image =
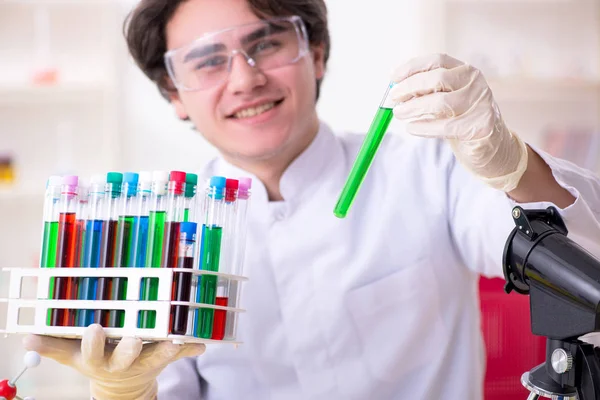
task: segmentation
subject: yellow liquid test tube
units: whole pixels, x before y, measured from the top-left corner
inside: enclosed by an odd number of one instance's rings
[[[389,84],[378,110],[373,119],[365,139],[362,144],[349,175],[344,186],[334,210],[334,215],[339,218],[345,218],[359,190],[384,136],[393,117],[393,110],[386,102],[389,91],[393,86],[393,82]]]

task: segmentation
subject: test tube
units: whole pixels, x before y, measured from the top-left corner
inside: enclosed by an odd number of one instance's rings
[[[194,215],[195,209],[195,198],[197,187],[197,182],[198,178],[197,174],[187,173],[186,176],[184,215],[183,222],[195,222],[196,215]]]
[[[225,202],[223,208],[224,219],[223,226],[223,233],[221,249],[221,257],[219,271],[223,273],[232,274],[235,249],[237,207],[238,205],[237,200],[239,181],[234,179],[226,179],[225,198]],[[215,309],[214,316],[213,330],[211,339],[216,340],[224,340],[227,312],[226,310]],[[230,279],[219,276],[217,282],[215,305],[226,307],[228,306],[230,284]]]
[[[137,196],[135,202],[135,215],[133,232],[132,253],[132,259],[135,267],[145,267],[146,263],[146,257],[148,238],[149,209],[152,180],[152,174],[147,171],[141,171],[139,175]]]
[[[106,175],[92,175],[89,193],[89,209],[88,218],[86,222],[85,235],[81,266],[84,268],[96,268],[100,267],[101,259],[101,249],[105,212],[105,199]],[[78,298],[82,300],[95,300],[97,291],[97,278],[90,277],[86,277],[81,279],[80,287],[78,289]],[[92,309],[83,309],[78,311],[77,316],[77,326],[82,327],[86,327],[94,323],[94,317],[95,311]]]
[[[79,180],[78,195],[78,199],[76,213],[76,251],[75,260],[77,267],[82,267],[83,253],[85,245],[85,238],[86,220],[88,219],[89,211],[89,186],[80,181]]]
[[[132,253],[132,245],[133,237],[132,233],[135,223],[134,209],[139,176],[137,173],[129,172],[125,172],[123,176],[122,194],[120,200],[118,215],[117,244],[116,242],[115,262],[114,266],[118,268],[125,268],[133,266]],[[127,278],[113,278],[112,283],[111,294],[110,298],[113,300],[125,300],[127,284]],[[110,310],[108,327],[122,327],[124,323],[124,310]]]
[[[71,268],[75,267],[76,261],[76,222],[77,194],[78,176],[65,176],[62,183],[61,192],[60,209],[58,227],[58,241],[56,263],[56,267],[61,268]],[[57,277],[55,283],[53,299],[76,299],[76,295],[74,278],[68,277]],[[74,326],[74,321],[75,313],[68,309],[53,309],[51,315],[51,326]]]
[[[251,194],[252,179],[247,177],[239,178],[239,184],[237,196],[237,211],[235,223],[235,235],[233,265],[232,274],[239,276],[243,274],[243,267],[245,255],[247,224],[247,214],[250,202]],[[237,330],[237,313],[229,311],[227,313],[226,320],[224,340],[235,340],[235,334]],[[229,294],[228,307],[238,308],[241,287],[238,280],[229,280]]]
[[[224,177],[214,176],[211,180],[205,196],[204,215],[202,229],[202,235],[199,261],[201,270],[219,272],[221,243],[223,224],[223,210],[226,179]],[[216,275],[202,275],[198,289],[196,303],[201,303],[214,305],[216,299],[217,279]],[[195,336],[203,338],[211,338],[213,329],[214,309],[210,308],[201,308],[196,310],[195,330],[196,328]]]
[[[175,171],[170,172],[170,180],[168,184],[167,195],[167,211],[165,227],[164,231],[165,233],[163,251],[163,255],[161,265],[164,268],[174,268],[177,264],[177,260],[179,255],[177,250],[179,243],[180,223],[183,222],[184,214],[185,186],[186,176],[185,172]]]
[[[197,228],[197,224],[193,222],[182,222],[180,225],[180,239],[178,250],[179,254],[177,268],[193,269]],[[172,298],[173,301],[190,301],[192,274],[188,273],[176,272],[173,277]],[[171,333],[177,335],[185,335],[188,331],[188,324],[189,306],[173,306],[171,314]]]
[[[62,177],[58,176],[51,176],[47,181],[44,200],[43,215],[43,231],[41,247],[40,268],[54,268],[56,265],[56,254],[58,239],[58,226],[62,181]],[[52,298],[54,293],[55,279],[51,277],[49,287],[48,298]],[[47,325],[51,326],[51,310],[48,310],[47,319]]]
[[[166,216],[166,199],[168,178],[168,174],[163,171],[155,171],[153,174],[153,180],[150,198],[148,235],[148,241],[145,267],[153,268],[157,268],[161,267],[164,237],[164,232]],[[143,278],[142,283],[141,294],[142,300],[146,301],[157,300],[158,288],[158,280],[155,278]],[[141,310],[139,320],[139,327],[144,328],[154,328],[155,324],[156,312],[152,310]]]
[[[122,191],[123,174],[118,172],[109,172],[106,178],[105,197],[105,207],[106,217],[102,231],[102,241],[101,260],[100,267],[105,268],[110,268],[115,266],[117,242],[117,234],[119,214],[119,204]],[[97,282],[97,300],[110,300],[112,279],[100,277]],[[102,310],[97,310],[94,314],[94,319],[95,323],[108,327],[108,310]]]
[[[84,254],[86,233],[86,224],[89,214],[89,186],[80,179],[78,190],[78,196],[76,212],[76,243],[75,266],[79,268],[82,267]],[[76,283],[75,296],[79,300],[79,288],[82,282],[82,278],[74,278]],[[80,310],[73,310],[73,326],[78,326],[79,316]]]
[[[372,121],[369,129],[356,158],[352,168],[340,195],[337,203],[334,209],[334,215],[339,218],[345,218],[352,205],[378,149],[391,121],[393,117],[393,110],[392,105],[386,100],[391,87],[395,84],[392,82],[388,86],[379,108]]]

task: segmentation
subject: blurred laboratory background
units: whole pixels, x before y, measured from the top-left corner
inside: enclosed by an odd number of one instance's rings
[[[88,177],[97,172],[135,170],[198,170],[216,153],[188,123],[180,122],[156,89],[133,65],[122,37],[122,22],[136,0],[0,0],[0,267],[33,267],[38,266],[44,184],[50,174],[75,174]],[[488,79],[508,125],[533,145],[599,173],[600,164],[600,0],[379,0],[361,1],[327,0],[333,49],[318,106],[321,118],[338,131],[366,131],[384,92],[393,68],[411,58],[433,52],[444,52],[480,68]],[[21,396],[33,395],[39,400],[86,398],[87,385],[84,379],[54,361],[44,360],[39,368],[24,374],[18,389]],[[21,370],[24,351],[20,347],[20,337],[0,337],[0,380],[12,377]],[[7,296],[7,278],[0,274],[0,298]],[[500,393],[513,383],[500,379],[495,391]],[[402,125],[394,120],[390,129],[393,134],[402,134]],[[0,330],[4,325],[4,305],[0,302]],[[503,352],[498,345],[487,354]]]

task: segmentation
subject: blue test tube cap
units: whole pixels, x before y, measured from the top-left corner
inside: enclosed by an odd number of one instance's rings
[[[217,200],[221,200],[224,196],[225,192],[226,178],[221,176],[213,176],[210,180],[210,186],[209,197],[213,197]]]
[[[195,236],[197,232],[197,223],[191,222],[181,222],[180,225],[180,232],[181,236],[185,235],[186,241],[195,241]]]
[[[128,196],[132,196],[136,195],[139,178],[139,174],[134,172],[125,172],[123,175],[123,183],[127,185],[127,191],[126,195]]]

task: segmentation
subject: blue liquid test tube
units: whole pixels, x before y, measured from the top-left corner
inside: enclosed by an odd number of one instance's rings
[[[89,214],[86,223],[84,245],[81,260],[81,266],[84,268],[100,268],[101,245],[105,214],[104,210],[105,204],[105,193],[106,179],[104,175],[94,175],[91,180],[89,192]],[[97,278],[81,278],[81,283],[78,289],[78,299],[83,300],[95,300],[97,289]],[[77,321],[77,325],[81,327],[86,327],[94,323],[94,309],[86,309],[78,311]]]

